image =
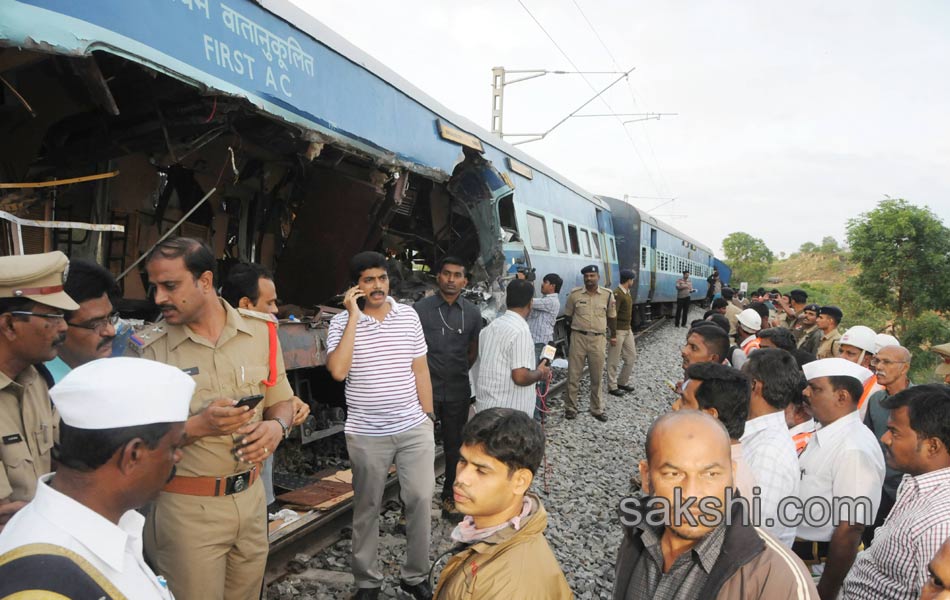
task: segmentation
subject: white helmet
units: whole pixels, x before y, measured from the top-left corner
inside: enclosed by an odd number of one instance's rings
[[[869,353],[876,354],[877,347],[876,342],[877,334],[870,328],[862,325],[858,325],[850,328],[843,334],[840,340],[840,344],[853,346]]]
[[[762,319],[761,315],[755,310],[750,308],[742,311],[737,318],[740,325],[746,330],[752,332],[757,332],[761,329]]]
[[[895,337],[891,335],[882,333],[876,335],[876,342],[874,352],[876,354],[883,348],[889,346],[899,346],[900,344],[899,340]]]

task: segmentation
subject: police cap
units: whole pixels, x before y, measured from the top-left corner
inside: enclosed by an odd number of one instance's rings
[[[599,273],[599,269],[597,265],[595,264],[590,264],[592,265],[588,265],[581,269],[581,273],[583,274],[594,273]]]
[[[17,255],[0,257],[0,298],[25,298],[55,308],[66,310],[79,310],[79,305],[63,290],[69,263],[67,256],[58,250],[50,253],[23,255]]]
[[[819,310],[819,315],[825,315],[830,317],[835,320],[836,323],[840,323],[840,322],[843,317],[843,313],[839,307],[835,306],[822,306]]]

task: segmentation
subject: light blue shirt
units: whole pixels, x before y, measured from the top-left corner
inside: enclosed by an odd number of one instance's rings
[[[54,383],[59,383],[72,369],[69,365],[64,362],[58,355],[57,357],[43,364],[45,366],[53,377]]]

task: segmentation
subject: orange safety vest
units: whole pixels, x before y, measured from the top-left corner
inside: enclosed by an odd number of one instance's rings
[[[878,384],[877,381],[876,376],[872,375],[864,384],[864,390],[858,404],[858,409],[862,409],[869,396],[878,391],[885,388]]]
[[[743,346],[741,348],[747,357],[754,350],[760,348],[761,341],[757,336],[749,342]]]
[[[804,450],[810,438],[815,432],[813,431],[809,431],[807,432],[803,432],[793,435],[792,437],[795,444],[797,454],[800,456]]]

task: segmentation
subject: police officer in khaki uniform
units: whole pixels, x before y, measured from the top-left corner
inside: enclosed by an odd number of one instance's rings
[[[51,470],[51,449],[58,438],[59,416],[49,400],[47,384],[32,365],[52,360],[65,339],[67,328],[63,312],[80,308],[62,289],[69,261],[63,253],[58,251],[44,254],[0,257],[0,531],[13,514],[34,497],[38,478]]]
[[[606,355],[606,335],[612,344],[616,344],[616,301],[610,289],[599,286],[599,270],[597,265],[588,265],[581,270],[585,286],[573,288],[568,295],[565,307],[565,316],[570,322],[571,333],[568,374],[568,388],[565,406],[565,418],[572,419],[577,416],[577,398],[581,374],[586,360],[588,364],[591,384],[590,409],[592,415],[601,422],[607,421],[604,398],[602,394],[602,384]]]
[[[165,321],[161,325],[147,327],[131,341],[141,356],[179,367],[194,378],[196,387],[185,428],[188,440],[176,473],[154,503],[145,528],[145,550],[178,599],[243,600],[259,597],[268,550],[265,494],[257,475],[262,461],[272,454],[288,432],[293,419],[292,390],[287,380],[272,315],[234,309],[216,295],[214,284],[214,256],[205,244],[189,238],[173,238],[160,243],[146,259],[146,270]],[[234,406],[239,398],[263,393],[263,401],[254,408]]]
[[[821,336],[817,348],[816,355],[819,360],[829,358],[837,357],[840,353],[840,340],[842,335],[838,328],[838,326],[843,317],[843,312],[836,306],[822,306],[819,310],[818,318],[816,323]]]

